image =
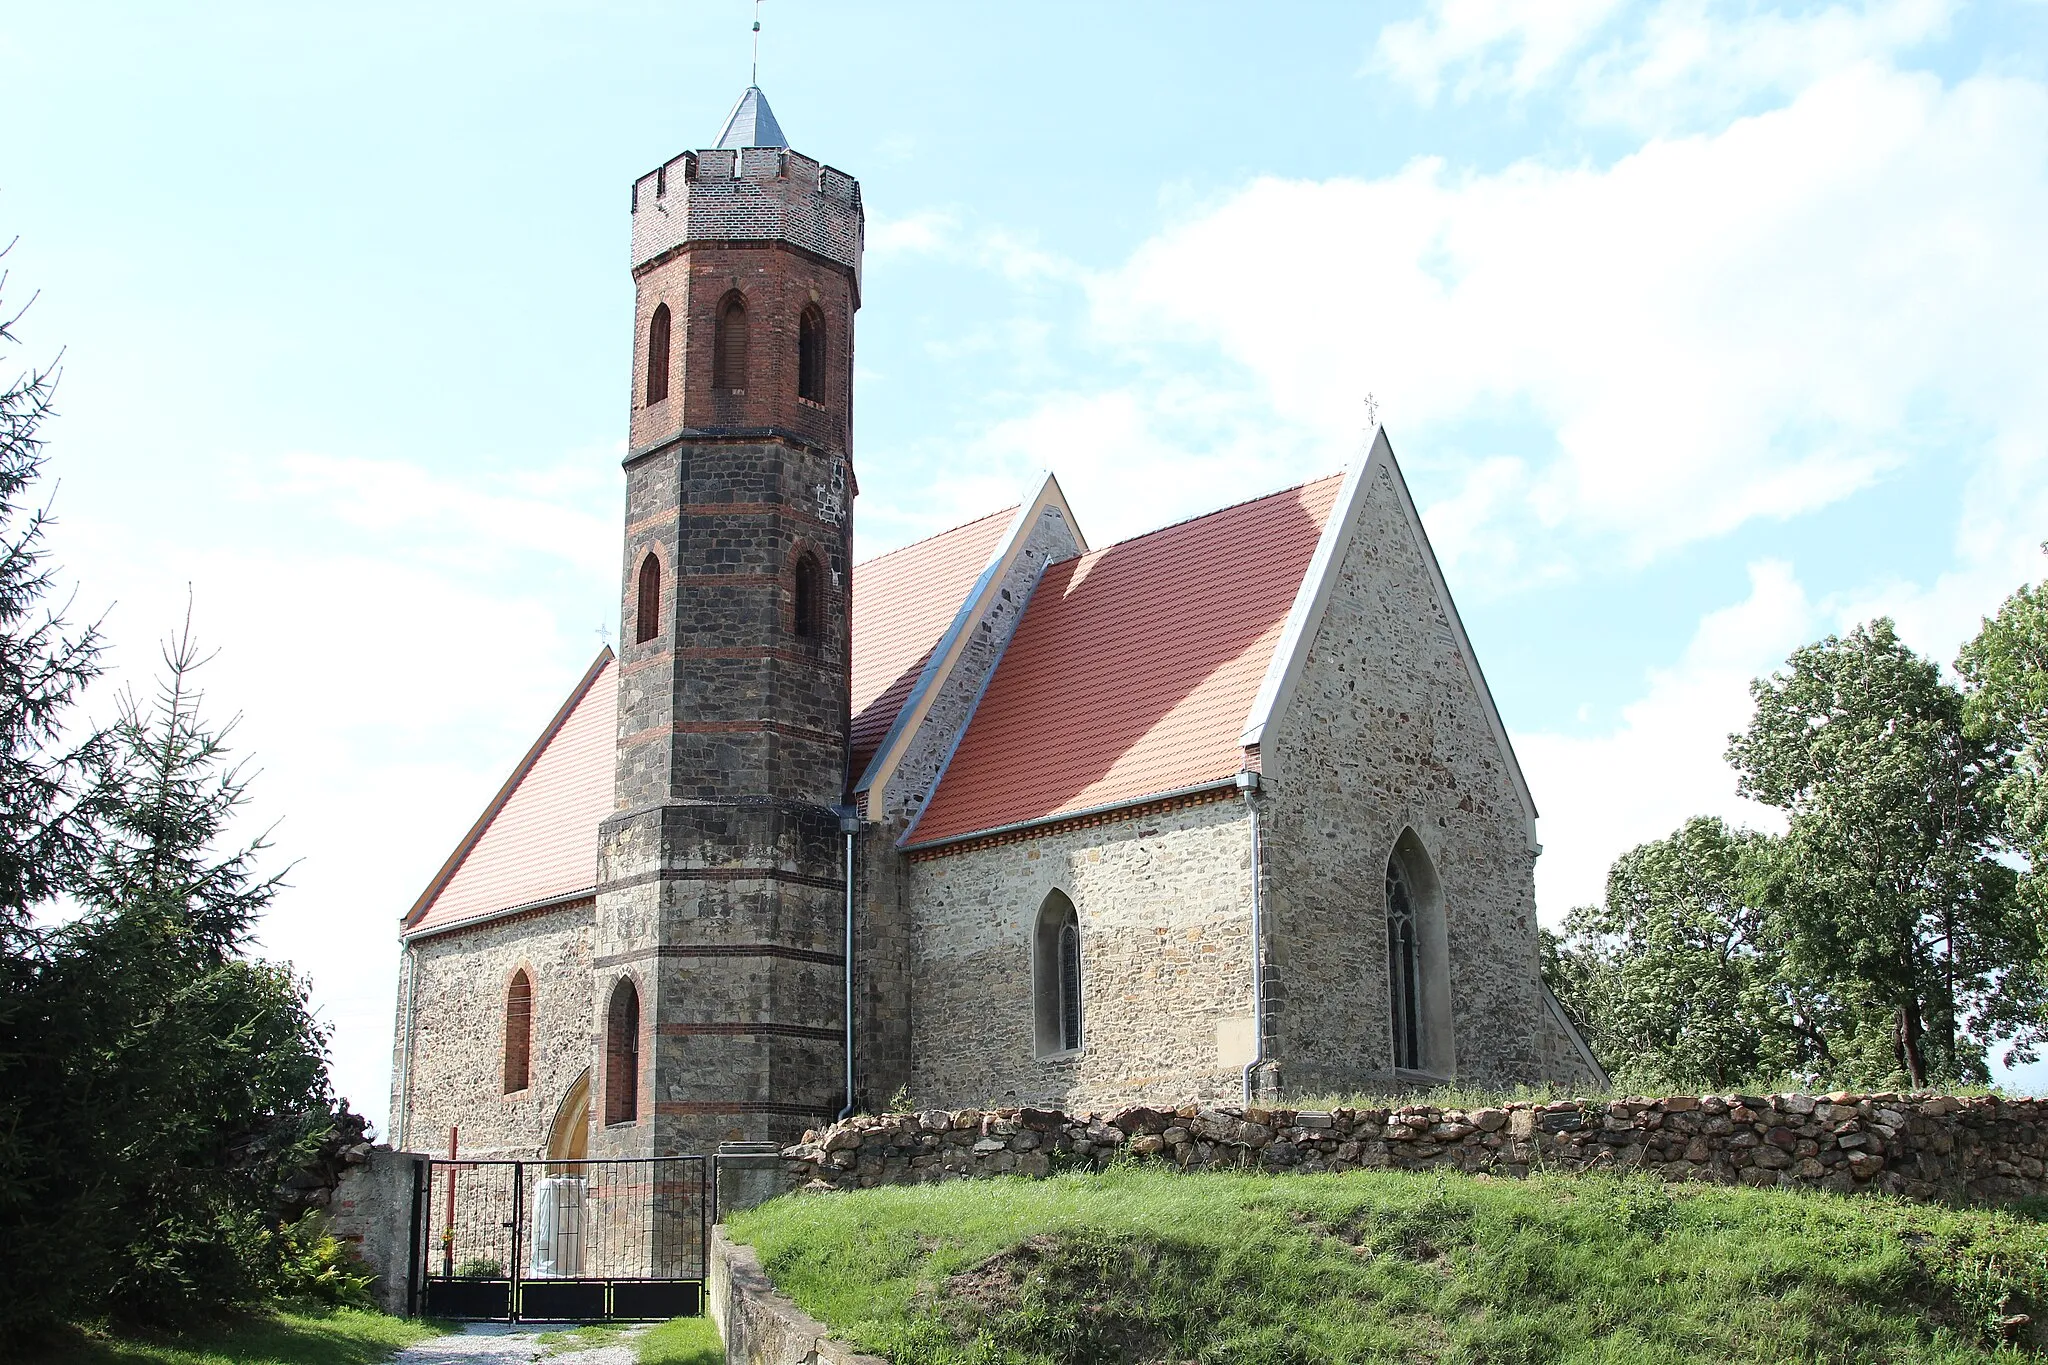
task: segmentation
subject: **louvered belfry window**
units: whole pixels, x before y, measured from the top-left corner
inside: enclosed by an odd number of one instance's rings
[[[720,303],[717,315],[714,338],[713,387],[724,390],[744,390],[747,386],[749,341],[747,308],[738,292],[730,292]]]
[[[524,1090],[529,1086],[532,1018],[532,981],[522,968],[514,974],[507,991],[504,1025],[504,1062],[503,1089],[508,1094]]]
[[[669,308],[663,302],[654,311],[649,326],[647,354],[646,389],[646,402],[652,404],[666,400],[669,387],[671,316]]]
[[[661,567],[657,556],[650,550],[643,560],[638,577],[635,619],[635,643],[646,643],[657,638],[660,633]]]
[[[1420,1070],[1422,1053],[1420,1030],[1421,1002],[1421,967],[1414,893],[1397,858],[1389,861],[1386,877],[1387,942],[1393,1062],[1398,1069]]]
[[[637,989],[631,979],[622,977],[614,987],[607,1012],[604,1109],[606,1125],[630,1122],[637,1120],[637,1095],[639,1074],[638,1053],[640,1010]]]
[[[802,311],[799,321],[799,368],[798,393],[801,398],[820,403],[825,402],[826,330],[824,315],[816,305],[809,305]]]

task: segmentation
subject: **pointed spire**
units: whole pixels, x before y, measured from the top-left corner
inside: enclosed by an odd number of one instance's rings
[[[723,149],[758,147],[786,148],[788,144],[761,90],[756,86],[750,86],[735,105],[715,145]]]

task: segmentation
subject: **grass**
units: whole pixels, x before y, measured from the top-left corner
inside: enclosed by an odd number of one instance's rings
[[[640,1365],[725,1365],[726,1356],[723,1344],[715,1325],[708,1317],[674,1319],[648,1329],[635,1340]]]
[[[903,1365],[993,1365],[997,1362],[1345,1362],[1360,1361],[1581,1362],[1990,1362],[2032,1353],[2015,1314],[2048,1315],[2048,1224],[2043,1211],[1961,1211],[1872,1198],[1699,1186],[1668,1187],[1640,1177],[1547,1177],[1503,1182],[1441,1173],[1371,1172],[1339,1176],[1179,1175],[1122,1167],[1102,1175],[882,1188],[823,1197],[786,1197],[734,1218],[733,1235],[754,1244],[774,1281],[842,1338]]]
[[[54,1365],[368,1365],[383,1361],[400,1348],[446,1331],[443,1326],[366,1311],[347,1309],[284,1311],[239,1320],[184,1334],[115,1336],[85,1328],[22,1358]]]

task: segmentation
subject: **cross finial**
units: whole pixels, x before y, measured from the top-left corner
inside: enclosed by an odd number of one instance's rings
[[[758,68],[761,25],[760,18],[760,7],[763,0],[754,0],[754,18],[752,26],[753,40],[752,74],[749,85],[758,87]]]
[[[1378,428],[1380,405],[1375,393],[1369,392],[1364,397],[1367,431],[1369,435]]]

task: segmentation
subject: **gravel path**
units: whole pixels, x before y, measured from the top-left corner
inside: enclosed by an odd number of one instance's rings
[[[634,1329],[605,1346],[582,1350],[577,1343],[542,1344],[540,1336],[560,1331],[558,1327],[472,1323],[458,1333],[433,1338],[403,1350],[394,1359],[391,1365],[528,1365],[532,1362],[557,1362],[561,1365],[635,1365],[636,1355],[632,1339],[641,1329]]]

